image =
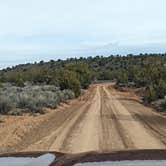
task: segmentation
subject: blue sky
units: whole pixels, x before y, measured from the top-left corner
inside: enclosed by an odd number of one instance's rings
[[[38,61],[42,59],[46,60],[59,58],[64,59],[70,57],[90,56],[101,55],[137,53],[152,52],[166,52],[166,0],[69,0],[0,0],[0,68],[17,64],[22,63]]]

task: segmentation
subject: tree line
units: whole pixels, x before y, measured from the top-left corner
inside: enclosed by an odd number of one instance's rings
[[[133,55],[131,54],[126,56],[115,55],[111,55],[107,57],[100,56],[83,58],[70,58],[66,60],[51,60],[47,62],[42,61],[38,63],[28,64],[24,64],[18,65],[14,67],[5,69],[0,71],[0,82],[10,82],[18,86],[24,86],[25,82],[30,82],[34,84],[46,84],[59,86],[61,90],[65,89],[69,89],[73,91],[77,97],[81,92],[81,88],[87,88],[93,81],[100,80],[115,80],[117,83],[117,85],[124,85],[131,84],[136,87],[145,87],[146,89],[144,100],[150,102],[159,99],[164,98],[166,94],[166,54],[147,54]]]

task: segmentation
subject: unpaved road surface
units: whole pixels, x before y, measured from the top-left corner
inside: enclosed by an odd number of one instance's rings
[[[37,125],[36,125],[23,135],[20,140],[5,148],[5,143],[2,147],[7,149],[8,152],[17,151],[56,151],[74,153],[89,151],[105,151],[127,149],[166,149],[166,117],[155,112],[151,109],[141,104],[137,101],[126,95],[126,92],[120,92],[114,89],[112,84],[107,83],[103,84],[92,85],[88,91],[81,97],[61,109],[56,110],[51,113],[44,115],[44,119],[40,121],[36,120]]]

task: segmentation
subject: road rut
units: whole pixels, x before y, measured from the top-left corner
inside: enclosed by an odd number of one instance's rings
[[[128,149],[166,149],[166,118],[163,116],[153,112],[150,108],[144,106],[136,101],[131,101],[123,96],[119,95],[113,87],[112,84],[107,83],[103,84],[92,85],[88,92],[64,110],[62,114],[59,111],[57,119],[57,113],[53,114],[53,117],[43,124],[42,124],[32,132],[28,133],[23,139],[20,145],[13,146],[13,149],[19,151],[44,151],[49,150],[72,153],[91,151],[106,151]],[[53,125],[47,125],[48,123]]]

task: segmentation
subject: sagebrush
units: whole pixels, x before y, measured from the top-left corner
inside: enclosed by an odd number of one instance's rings
[[[18,111],[18,109],[23,110],[20,112],[24,112],[37,113],[37,112],[42,113],[44,108],[56,108],[59,103],[64,101],[70,99],[74,98],[75,96],[74,92],[70,90],[59,90],[61,89],[52,85],[26,85],[23,87],[19,87],[13,86],[10,84],[4,84],[2,88],[0,90],[0,113],[3,114],[7,114],[16,110]]]

